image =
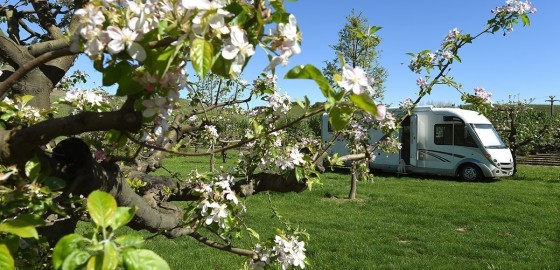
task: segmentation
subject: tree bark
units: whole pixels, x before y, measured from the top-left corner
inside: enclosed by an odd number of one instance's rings
[[[348,199],[352,200],[356,198],[357,188],[357,162],[353,162],[351,168],[351,174],[350,189],[348,197]]]
[[[137,211],[131,225],[134,229],[145,229],[151,231],[161,231],[165,230],[170,232],[169,237],[176,237],[187,234],[194,237],[191,229],[183,230],[183,212],[178,208],[165,201],[196,201],[200,198],[191,195],[190,191],[192,187],[187,185],[181,186],[175,181],[168,178],[153,176],[137,172],[131,177],[138,177],[150,183],[150,188],[157,188],[161,190],[164,186],[179,188],[179,192],[170,197],[165,199],[148,196],[149,192],[138,194],[128,185],[126,178],[116,164],[108,162],[97,163],[93,158],[88,146],[78,138],[70,138],[60,142],[53,150],[52,157],[45,157],[51,167],[52,175],[61,178],[67,183],[62,195],[56,200],[62,202],[71,194],[87,196],[94,190],[103,190],[114,196],[119,206],[136,207]],[[298,181],[294,170],[285,175],[277,175],[265,173],[256,174],[247,181],[238,181],[232,189],[240,196],[247,196],[263,191],[286,192],[300,192],[306,189],[305,181]],[[50,243],[56,243],[58,239],[72,231],[79,219],[75,216],[71,216],[42,229],[47,235]]]

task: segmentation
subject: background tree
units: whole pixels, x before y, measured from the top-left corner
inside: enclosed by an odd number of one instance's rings
[[[519,155],[525,155],[531,153],[553,151],[560,149],[559,141],[560,135],[560,119],[559,115],[551,116],[545,111],[536,111],[531,105],[532,99],[520,101],[516,101],[511,98],[507,103],[499,104],[495,104],[492,108],[488,116],[496,128],[504,142],[511,150],[514,164],[514,175],[517,171],[517,160]]]
[[[14,4],[5,4],[0,7],[0,14],[6,22],[6,32],[0,30],[0,57],[4,64],[1,68],[2,73],[0,77],[0,81],[4,81],[19,68],[37,60],[38,56],[43,56],[47,53],[58,54],[58,58],[51,56],[52,60],[42,63],[39,68],[32,69],[11,86],[10,96],[34,95],[34,99],[30,101],[30,105],[41,108],[48,108],[50,104],[50,92],[59,82],[73,65],[77,55],[72,54],[68,51],[57,50],[68,46],[68,42],[64,31],[74,31],[79,23],[71,19],[74,9],[81,8],[86,1],[75,1],[71,2],[59,1],[48,2],[44,1],[14,1]],[[1,99],[9,92],[2,91]]]
[[[346,16],[346,23],[338,33],[338,43],[330,46],[336,55],[334,59],[330,61],[325,61],[325,66],[322,71],[329,81],[334,82],[333,75],[342,73],[342,65],[340,59],[342,58],[344,62],[352,67],[362,67],[365,73],[369,75],[373,80],[371,85],[375,90],[375,94],[374,98],[382,98],[384,90],[384,83],[388,75],[387,71],[379,62],[379,52],[377,48],[381,42],[381,38],[377,35],[377,31],[382,27],[368,25],[368,19],[362,16],[361,12],[357,14],[352,10],[350,15]]]
[[[377,47],[381,43],[381,38],[375,33],[382,28],[368,25],[368,19],[363,17],[361,13],[356,14],[353,9],[351,14],[346,17],[346,23],[338,33],[338,43],[330,46],[334,51],[337,57],[330,61],[325,61],[325,67],[323,67],[323,72],[328,80],[334,84],[335,80],[335,74],[341,74],[344,65],[348,65],[353,68],[362,67],[365,74],[372,78],[370,86],[374,89],[372,97],[381,101],[383,97],[384,85],[387,75],[386,69],[379,64],[379,57]],[[348,198],[353,200],[356,196],[357,181],[360,179],[368,179],[369,169],[369,158],[365,158],[368,154],[364,154],[364,158],[345,161],[350,163],[351,176],[350,187]],[[362,150],[353,149],[351,153],[353,158],[361,156],[359,152],[367,150],[357,145],[363,145],[367,142],[363,141],[354,145]],[[349,132],[342,132],[341,135],[349,139]],[[355,114],[354,117],[361,117],[361,114]],[[355,119],[356,122],[369,122]]]

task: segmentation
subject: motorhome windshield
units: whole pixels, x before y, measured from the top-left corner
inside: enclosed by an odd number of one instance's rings
[[[481,141],[484,147],[489,148],[506,148],[506,147],[496,131],[491,124],[473,124],[474,129]]]

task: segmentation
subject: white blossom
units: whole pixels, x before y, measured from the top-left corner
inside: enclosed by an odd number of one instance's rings
[[[351,92],[358,95],[363,93],[367,91],[368,93],[373,95],[375,93],[371,85],[373,83],[373,79],[369,77],[361,67],[356,67],[354,68],[346,64],[343,68],[342,80],[338,82],[338,85],[347,91]]]
[[[242,68],[245,63],[247,57],[252,56],[255,52],[253,45],[249,43],[245,31],[237,26],[232,26],[230,30],[230,38],[226,40],[224,47],[222,51],[222,56],[224,59],[233,60],[231,68],[231,72],[238,74],[240,73]]]
[[[146,56],[146,52],[142,46],[135,41],[141,40],[141,35],[135,31],[128,28],[119,29],[118,27],[112,26],[107,27],[107,32],[111,40],[107,46],[108,49],[111,54],[117,54],[126,49],[129,55],[134,59],[141,61],[145,60]]]

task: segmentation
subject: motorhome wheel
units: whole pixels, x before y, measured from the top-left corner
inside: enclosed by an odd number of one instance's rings
[[[482,176],[482,171],[476,165],[472,164],[465,164],[467,165],[463,165],[462,169],[460,171],[460,176],[462,180],[467,181],[478,181],[482,179],[483,175]]]

